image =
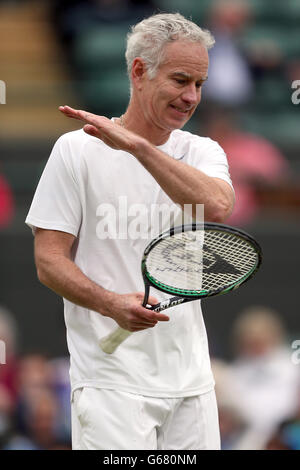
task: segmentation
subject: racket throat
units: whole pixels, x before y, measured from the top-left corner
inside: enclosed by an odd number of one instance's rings
[[[145,282],[145,293],[143,302],[142,306],[145,307],[147,306],[149,296],[150,288],[149,284],[146,284]]]

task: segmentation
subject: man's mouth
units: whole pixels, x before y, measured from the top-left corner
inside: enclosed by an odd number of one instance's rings
[[[183,114],[187,114],[190,110],[190,108],[181,108],[177,106],[173,105],[171,105],[172,108],[179,112]]]

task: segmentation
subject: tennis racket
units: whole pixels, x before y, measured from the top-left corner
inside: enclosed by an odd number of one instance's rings
[[[192,224],[174,227],[161,234],[149,243],[143,254],[141,267],[145,288],[143,306],[147,308],[147,303],[151,286],[161,291],[176,296],[148,308],[159,312],[177,305],[196,300],[224,294],[236,289],[253,277],[261,265],[262,255],[261,247],[250,235],[239,229],[222,224],[210,223]],[[132,333],[119,327],[100,341],[100,347],[106,353],[111,354]]]

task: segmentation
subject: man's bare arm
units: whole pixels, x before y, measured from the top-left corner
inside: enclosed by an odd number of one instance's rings
[[[158,314],[142,307],[143,293],[119,294],[109,291],[99,285],[88,278],[71,259],[71,251],[75,238],[73,235],[63,232],[51,230],[46,230],[37,228],[35,236],[35,260],[39,281],[54,291],[59,295],[72,302],[83,307],[114,319],[121,327],[130,331],[137,331],[155,326],[158,321],[166,321],[170,318],[163,314]],[[158,301],[153,297],[149,297],[149,304],[154,305]]]

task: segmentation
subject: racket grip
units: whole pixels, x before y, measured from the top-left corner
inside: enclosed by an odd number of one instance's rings
[[[108,354],[112,354],[117,348],[126,338],[132,334],[131,332],[120,327],[118,327],[118,328],[107,336],[101,339],[100,344],[102,351]]]

